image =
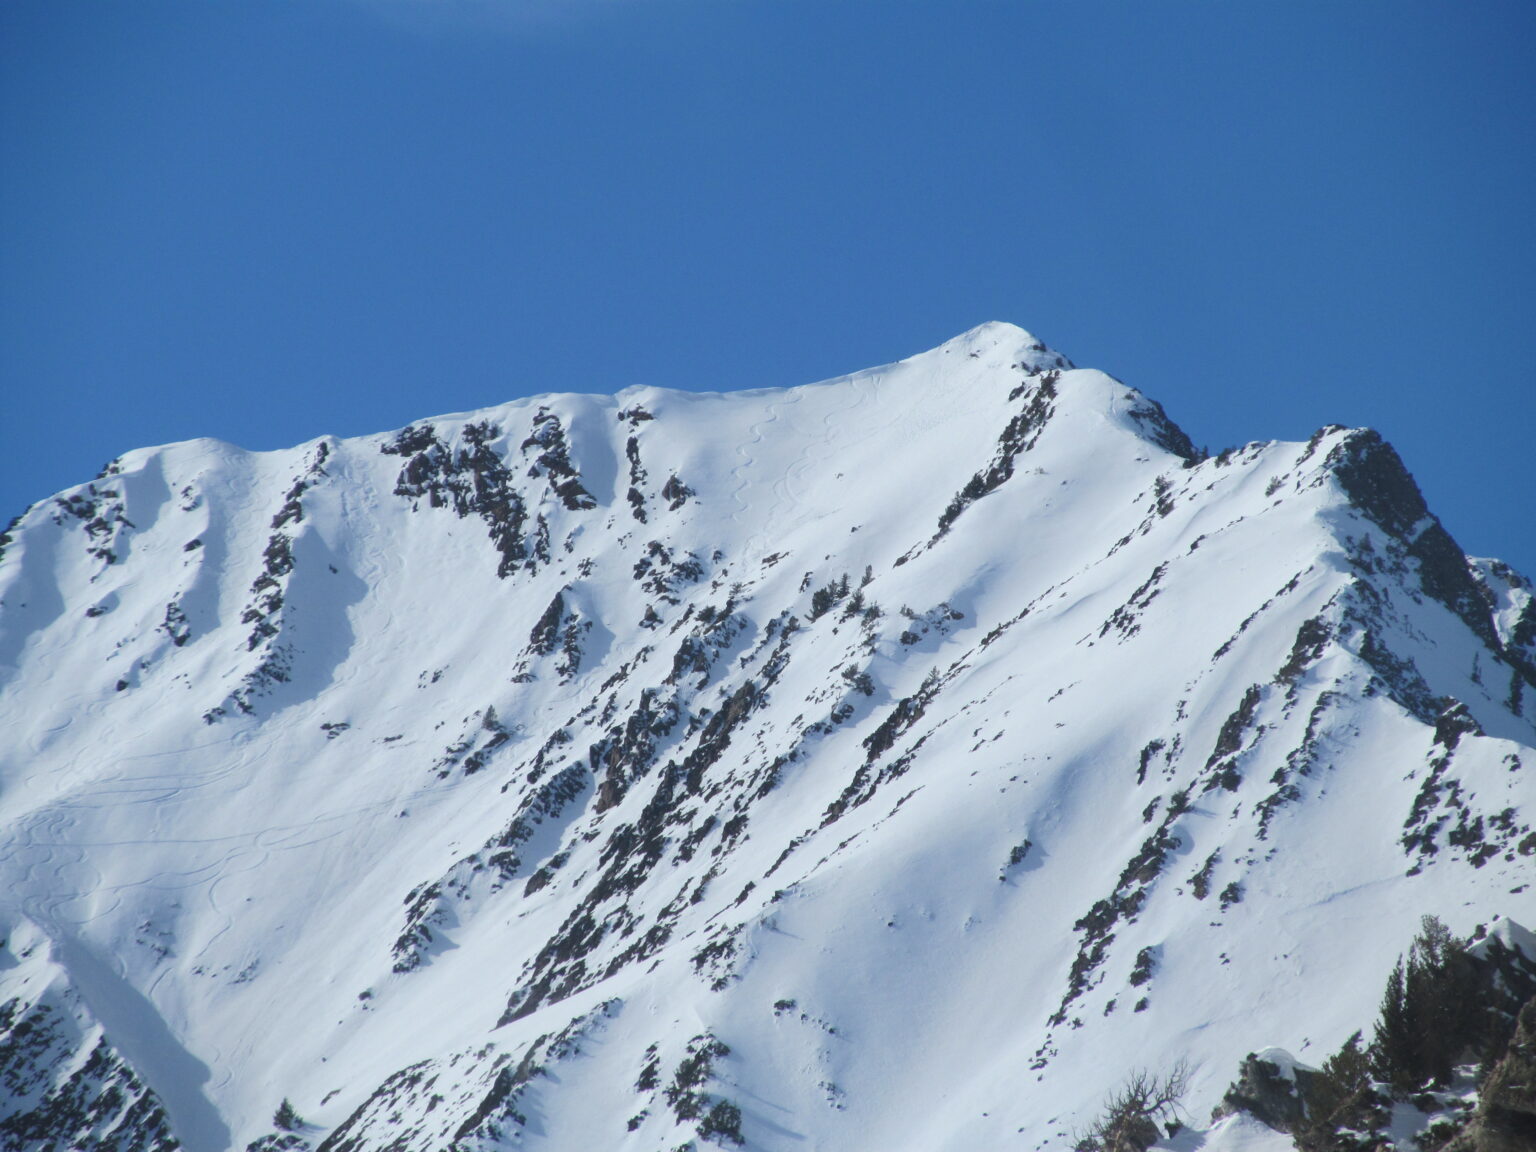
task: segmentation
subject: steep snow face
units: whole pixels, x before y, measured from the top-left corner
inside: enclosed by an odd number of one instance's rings
[[[990,323],[898,364],[787,391],[544,396],[370,436],[257,455],[207,440],[129,453],[95,480],[32,508],[5,534],[0,569],[0,918],[41,957],[0,969],[0,1003],[25,1012],[68,986],[69,1036],[18,1060],[36,1085],[67,1081],[102,1028],[112,1055],[89,1083],[142,1085],[144,1148],[161,1120],[185,1149],[675,1148],[691,1139],[763,1149],[1060,1147],[1131,1068],[1191,1062],[1190,1117],[1207,1116],[1244,1055],[1271,1043],[1314,1063],[1371,1017],[1384,975],[1428,912],[1464,933],[1499,912],[1531,924],[1536,622],[1529,583],[1502,564],[1463,557],[1391,450],[1372,433],[1328,427],[1305,444],[1257,443],[1204,460],[1155,403],[1100,372],[1078,369],[1018,328]],[[1238,1116],[1214,1130],[1212,1147],[1278,1147]]]

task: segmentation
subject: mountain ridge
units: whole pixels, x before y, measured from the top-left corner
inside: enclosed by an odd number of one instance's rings
[[[1530,917],[1520,877],[1536,849],[1523,767],[1536,740],[1536,612],[1528,581],[1497,562],[1470,563],[1428,510],[1397,454],[1371,431],[1325,427],[1306,444],[1261,443],[1203,458],[1155,403],[1100,372],[1077,369],[1020,328],[988,323],[907,361],[796,389],[700,395],[640,387],[608,397],[558,394],[259,455],[204,440],[135,453],[20,518],[0,563],[0,667],[17,748],[0,763],[0,826],[13,829],[5,915],[95,956],[158,1012],[164,1030],[210,1077],[189,1085],[185,1067],[139,1068],[185,1147],[552,1147],[669,1148],[690,1138],[784,1148],[804,1137],[841,1147],[1054,1146],[1123,1070],[1093,1051],[1194,1052],[1197,1096],[1213,1102],[1247,1050],[1356,1029],[1420,914]],[[1290,1039],[1267,1001],[1276,987],[1322,1001],[1307,1032]],[[274,1133],[269,1118],[288,1100],[313,1127]]]

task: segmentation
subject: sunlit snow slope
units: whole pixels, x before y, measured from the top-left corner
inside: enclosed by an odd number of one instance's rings
[[[988,324],[898,364],[787,391],[549,395],[368,437],[260,454],[205,440],[128,453],[96,479],[31,508],[5,535],[0,587],[0,1024],[35,1023],[0,1059],[15,1147],[349,1150],[672,1149],[692,1140],[761,1150],[1059,1148],[1128,1069],[1191,1061],[1190,1116],[1208,1116],[1244,1054],[1271,1044],[1318,1059],[1371,1017],[1386,972],[1428,912],[1462,933],[1501,914],[1532,924],[1536,807],[1536,608],[1529,583],[1502,564],[1465,558],[1376,434],[1330,426],[1305,443],[1258,443],[1203,460],[1155,403],[1100,372],[1076,369],[1015,326]],[[1231,1146],[1285,1147],[1259,1131]]]

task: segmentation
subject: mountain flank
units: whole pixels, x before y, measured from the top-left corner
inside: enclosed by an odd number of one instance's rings
[[[1006,324],[987,324],[902,362],[803,387],[735,393],[561,393],[266,454],[207,440],[134,451],[14,520],[0,548],[0,1129],[11,1148],[217,1152],[489,1152],[493,1149],[1197,1149],[1449,1148],[1487,1152],[1520,1140],[1528,1040],[1536,830],[1536,594],[1509,565],[1463,555],[1392,448],[1371,430],[1324,426],[1305,443],[1257,442],[1205,456],[1154,401]],[[1372,1030],[1391,1015],[1391,980],[1453,980],[1434,1055],[1393,1065]]]

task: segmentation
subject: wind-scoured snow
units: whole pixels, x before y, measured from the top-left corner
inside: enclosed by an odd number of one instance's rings
[[[1256,443],[1204,459],[1155,403],[1101,372],[1078,369],[1017,327],[989,323],[912,359],[819,384],[773,391],[540,396],[374,436],[260,454],[205,440],[127,453],[95,480],[33,507],[5,534],[0,570],[0,925],[14,958],[0,968],[0,1004],[55,1004],[64,1048],[82,1054],[98,1032],[185,1149],[673,1149],[689,1140],[760,1149],[1066,1148],[1128,1071],[1190,1062],[1189,1128],[1166,1147],[1268,1152],[1290,1143],[1244,1115],[1206,1122],[1244,1055],[1274,1045],[1314,1065],[1371,1018],[1385,975],[1429,912],[1463,935],[1500,915],[1533,924],[1536,614],[1529,581],[1501,563],[1465,558],[1376,434],[1330,426],[1305,443]]]

